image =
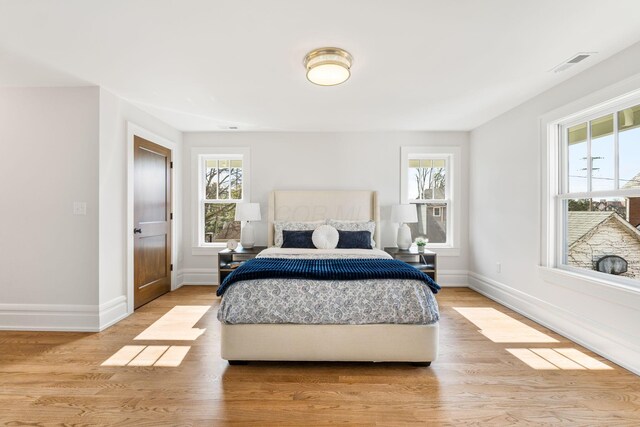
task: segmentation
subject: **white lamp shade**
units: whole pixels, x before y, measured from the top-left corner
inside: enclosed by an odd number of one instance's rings
[[[416,206],[412,204],[402,204],[400,205],[393,205],[392,207],[391,218],[392,222],[401,223],[414,223],[418,222],[417,211]]]
[[[238,221],[261,221],[260,207],[260,203],[236,203],[235,220]]]

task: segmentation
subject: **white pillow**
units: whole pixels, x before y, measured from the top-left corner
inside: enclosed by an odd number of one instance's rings
[[[340,220],[328,219],[327,224],[332,226],[341,231],[369,231],[371,234],[371,245],[374,249],[376,247],[376,243],[374,239],[375,230],[376,224],[374,221],[362,221]]]
[[[319,249],[335,249],[338,243],[339,239],[339,234],[337,229],[332,226],[328,225],[321,225],[315,229],[312,235],[312,240],[315,247]]]
[[[315,230],[318,226],[326,223],[326,220],[321,220],[317,221],[274,221],[274,245],[277,247],[281,247],[283,242],[283,230],[298,231],[302,231]]]

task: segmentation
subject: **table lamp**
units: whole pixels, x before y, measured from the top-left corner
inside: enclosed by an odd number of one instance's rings
[[[411,247],[412,241],[411,232],[407,224],[408,223],[417,223],[418,221],[416,205],[411,204],[401,204],[392,206],[392,211],[391,218],[393,222],[399,223],[397,238],[397,245],[399,249],[407,250]]]
[[[247,221],[243,228],[242,226],[240,243],[243,247],[248,249],[253,248],[255,241],[255,234],[253,225],[251,221],[261,221],[260,208],[260,203],[236,203],[235,220],[238,221]]]

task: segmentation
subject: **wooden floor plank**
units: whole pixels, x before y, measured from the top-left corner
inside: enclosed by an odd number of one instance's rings
[[[368,426],[422,424],[437,425],[592,425],[625,426],[640,425],[640,381],[638,377],[547,329],[468,289],[446,288],[438,296],[442,314],[440,358],[428,368],[386,363],[252,363],[246,366],[229,366],[219,355],[220,328],[216,316],[219,303],[212,287],[192,286],[179,289],[148,304],[120,323],[100,333],[22,332],[0,331],[0,425],[91,425],[136,426],[210,425],[249,426],[280,425],[286,426],[338,424]],[[558,343],[494,343],[453,307],[492,308],[553,338]],[[206,330],[194,341],[150,340],[133,339],[177,305],[208,305],[213,306],[193,327]],[[169,354],[186,354],[177,367],[141,366],[100,366],[123,347],[133,345],[150,347],[165,346]],[[528,349],[568,368],[574,366],[547,349],[575,349],[564,354],[573,355],[576,350],[612,368],[605,371],[582,369],[535,370],[514,356],[507,349]]]

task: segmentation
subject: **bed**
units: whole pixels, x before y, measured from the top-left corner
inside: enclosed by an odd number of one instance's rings
[[[233,365],[252,361],[333,361],[410,362],[428,366],[437,356],[438,348],[439,312],[432,290],[422,282],[413,278],[370,278],[348,281],[301,278],[261,277],[256,279],[239,281],[225,290],[218,316],[221,322],[221,356]],[[275,191],[270,194],[268,220],[268,249],[260,253],[256,259],[271,262],[280,258],[303,263],[334,262],[364,264],[392,258],[380,249],[379,211],[376,192],[370,191]],[[346,221],[373,221],[376,225],[372,238],[376,247],[369,249],[289,249],[274,247],[277,234],[274,225],[282,221],[325,221],[330,219]]]

